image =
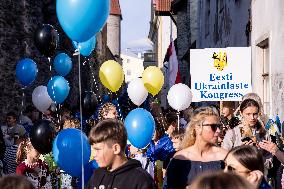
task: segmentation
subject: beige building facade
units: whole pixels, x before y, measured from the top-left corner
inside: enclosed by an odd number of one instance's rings
[[[284,17],[284,0],[260,0],[262,1],[252,0],[251,3],[251,8],[252,28],[251,35],[252,57],[252,82],[253,92],[259,94],[264,105],[264,112],[273,119],[278,114],[281,120],[284,121],[284,55],[283,51],[284,47],[284,27],[283,23]]]

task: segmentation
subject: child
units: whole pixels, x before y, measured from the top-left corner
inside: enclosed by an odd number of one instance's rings
[[[173,144],[173,148],[175,149],[175,152],[179,151],[181,148],[181,143],[183,139],[185,131],[183,128],[175,128],[175,129],[172,133],[171,140]]]
[[[141,166],[140,162],[132,159],[128,160],[125,155],[125,149],[127,141],[127,135],[126,130],[122,122],[114,119],[108,119],[100,122],[94,127],[92,129],[89,136],[90,143],[94,151],[94,158],[98,164],[100,168],[96,169],[93,174],[89,181],[87,189],[91,189],[108,188],[112,189],[116,188],[117,189],[151,189],[155,188],[155,186],[152,178]]]
[[[132,145],[129,146],[130,154],[130,158],[138,160],[142,164],[142,168],[148,172],[152,177],[153,179],[154,177],[154,164],[147,158],[146,154],[146,150],[144,149],[139,149],[135,147]]]
[[[162,117],[156,117],[155,120],[155,124],[156,126],[154,134],[152,140],[148,146],[146,154],[148,159],[154,164],[154,172],[155,172],[154,176],[154,180],[158,187],[158,188],[162,188],[163,182],[163,177],[164,179],[166,169],[171,158],[174,154],[174,150],[172,142],[169,136],[165,133],[163,119]]]
[[[29,181],[37,188],[45,189],[49,189],[53,188],[51,186],[49,172],[48,166],[46,163],[39,159],[39,155],[40,155],[36,149],[32,146],[31,141],[28,139],[22,142],[21,142],[18,148],[16,160],[19,164],[16,169],[16,174],[26,176]]]
[[[15,142],[14,141],[14,145],[10,146],[7,146],[4,156],[4,159],[3,159],[5,167],[4,172],[6,174],[14,174],[16,173],[16,169],[18,165],[18,163],[16,161],[16,156],[18,149],[19,145],[22,141],[26,140],[26,137],[24,136],[19,136],[19,134],[15,132],[13,137]]]
[[[118,113],[114,104],[110,103],[106,103],[100,107],[98,115],[98,119],[99,121],[107,119],[117,119],[118,117]]]
[[[169,112],[166,116],[167,124],[165,130],[166,128],[166,133],[167,133],[169,137],[171,137],[173,130],[178,127],[178,118],[176,113],[174,112]]]

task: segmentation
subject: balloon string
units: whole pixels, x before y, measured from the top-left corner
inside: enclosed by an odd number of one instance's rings
[[[50,73],[52,71],[51,60],[50,56],[49,58],[48,56],[49,67]]]
[[[24,107],[25,96],[25,92],[24,89],[26,88],[22,88],[22,95],[21,104],[22,108],[21,106],[21,111],[20,113],[22,116]]]
[[[121,120],[123,120],[121,112],[121,109],[119,103],[119,98],[117,96],[116,100],[117,100],[117,104],[119,116]],[[117,95],[117,93],[115,94]]]
[[[82,126],[83,124],[82,119],[83,121],[82,110],[82,94],[81,90],[82,92],[81,81],[81,74],[80,57],[80,52],[78,48],[78,64],[79,80],[79,98],[80,114],[80,118],[81,134],[81,159],[82,157],[81,162],[82,175],[81,173],[82,179],[81,177],[82,183],[82,188],[84,188],[84,173],[83,156],[83,126]]]
[[[60,112],[61,106],[62,105],[58,104],[58,109],[57,113],[58,123],[62,122],[61,121],[61,116]]]
[[[95,85],[96,91],[95,95],[96,93],[96,97],[99,97],[100,100],[101,96],[99,94],[98,84],[97,84],[93,70],[90,64],[89,65],[91,72],[92,77]]]
[[[178,121],[177,119],[178,129],[178,133],[180,129],[180,112],[178,111],[177,115]]]

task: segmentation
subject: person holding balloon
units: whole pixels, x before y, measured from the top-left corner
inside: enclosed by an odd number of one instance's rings
[[[141,163],[139,161],[132,159],[128,160],[125,155],[125,150],[127,142],[127,133],[124,125],[121,121],[114,119],[107,119],[100,122],[94,127],[92,129],[89,136],[89,140],[92,147],[94,151],[94,158],[98,164],[100,168],[96,169],[93,174],[89,181],[87,189],[100,188],[117,188],[140,189],[150,189],[155,188],[154,182],[151,176],[141,167]]]
[[[40,154],[33,146],[29,138],[26,140],[20,143],[17,153],[17,157],[16,160],[19,165],[17,166],[16,173],[18,175],[26,176],[29,181],[35,186],[33,187],[44,189],[50,189],[52,188],[50,180],[49,169],[48,165],[43,161],[39,159]]]
[[[181,145],[182,149],[175,154],[169,165],[167,169],[167,186],[174,189],[181,188],[185,188],[189,184],[191,184],[194,179],[204,171],[211,171],[220,170],[222,167],[224,159],[228,151],[216,146],[216,144],[220,131],[221,124],[219,114],[214,108],[210,107],[200,107],[202,108],[197,108],[194,112],[190,122],[186,129],[185,135]]]
[[[166,128],[166,132],[169,136],[170,137],[172,136],[172,132],[177,128],[178,128],[178,118],[176,113],[174,112],[170,112],[166,114],[166,120],[167,124]]]
[[[149,145],[146,153],[149,160],[149,161],[155,165],[155,181],[159,187],[160,188],[161,188],[163,183],[163,179],[165,175],[165,171],[168,165],[170,158],[174,155],[175,151],[173,147],[173,144],[169,136],[165,132],[164,127],[163,118],[159,117],[161,118],[155,118],[156,127],[155,130],[152,140]]]

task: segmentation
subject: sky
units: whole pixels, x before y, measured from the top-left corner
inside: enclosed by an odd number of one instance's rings
[[[123,52],[126,48],[130,48],[132,50],[137,51],[141,51],[149,49],[151,49],[151,44],[148,38],[148,35],[150,26],[149,21],[150,23],[151,11],[151,0],[120,0],[120,5],[122,13],[122,17],[123,19],[121,23],[122,24],[121,29],[121,48]]]

